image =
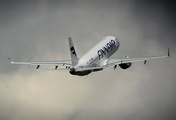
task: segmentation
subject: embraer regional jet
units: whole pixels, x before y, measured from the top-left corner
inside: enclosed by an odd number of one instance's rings
[[[20,64],[35,65],[37,70],[44,71],[68,71],[73,75],[77,75],[82,76],[90,74],[92,72],[94,72],[102,70],[108,67],[113,67],[115,70],[118,64],[122,69],[126,69],[130,67],[131,66],[133,62],[144,62],[145,65],[147,60],[148,60],[160,58],[166,58],[170,56],[169,49],[168,47],[168,55],[162,56],[153,57],[137,58],[133,58],[125,57],[122,59],[117,59],[119,58],[114,59],[108,58],[111,56],[119,49],[120,44],[117,38],[113,36],[108,36],[104,38],[101,41],[91,49],[79,59],[77,56],[71,37],[68,38],[69,42],[70,52],[71,56],[71,60],[63,60],[46,62],[42,61],[43,62],[17,62],[11,61],[10,57],[9,59],[11,62],[11,64]],[[41,69],[41,66],[43,66],[46,65],[54,66],[54,68],[52,69]]]

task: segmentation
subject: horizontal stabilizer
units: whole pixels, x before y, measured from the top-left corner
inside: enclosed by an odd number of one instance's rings
[[[103,68],[101,67],[82,67],[84,68],[80,68],[75,71],[88,71],[86,70],[94,71],[103,70]]]

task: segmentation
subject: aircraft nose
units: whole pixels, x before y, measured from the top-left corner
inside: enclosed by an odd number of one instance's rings
[[[119,40],[117,38],[115,39],[116,41],[116,45],[119,46],[120,44]]]

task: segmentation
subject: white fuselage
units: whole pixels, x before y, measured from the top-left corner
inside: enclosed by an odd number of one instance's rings
[[[89,67],[101,67],[106,64],[105,62],[107,59],[108,58],[115,53],[118,49],[120,45],[119,41],[113,36],[108,36],[104,38],[90,50],[85,54],[81,57],[78,63],[74,68]]]

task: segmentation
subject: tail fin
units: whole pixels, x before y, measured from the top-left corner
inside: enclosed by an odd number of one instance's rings
[[[69,40],[70,54],[71,54],[72,66],[74,66],[78,64],[79,57],[78,59],[77,55],[73,44],[71,37],[69,37],[68,40]]]

